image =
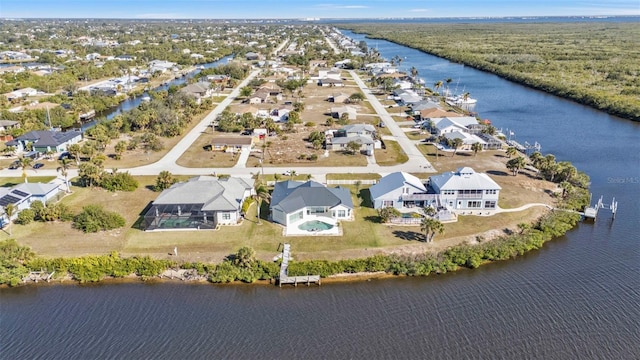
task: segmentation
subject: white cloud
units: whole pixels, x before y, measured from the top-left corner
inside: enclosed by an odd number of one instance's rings
[[[409,12],[428,12],[431,10],[423,8],[419,8],[417,9],[410,9]]]

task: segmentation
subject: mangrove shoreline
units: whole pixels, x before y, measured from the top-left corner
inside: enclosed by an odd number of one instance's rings
[[[568,49],[566,54],[559,54],[558,41],[564,41],[565,45],[579,41],[595,41],[592,39],[549,39],[551,33],[528,34],[530,41],[528,45],[540,43],[539,48],[550,47],[547,53],[542,50],[528,52],[520,49],[514,44],[504,44],[494,38],[500,35],[511,36],[505,31],[515,24],[454,24],[449,24],[446,34],[441,33],[444,25],[404,24],[401,30],[391,24],[342,24],[338,27],[362,34],[371,39],[385,40],[482,71],[493,74],[507,80],[588,106],[615,116],[634,121],[640,121],[640,94],[638,78],[640,67],[636,64],[620,64],[614,59],[603,59],[604,54]],[[637,51],[634,47],[628,49],[629,37],[640,34],[640,25],[631,23],[628,28],[621,26],[615,30],[626,36],[617,43],[603,36],[596,39],[599,43],[609,41],[608,46],[619,45],[614,52],[624,58],[633,58]],[[466,39],[473,31],[487,36],[482,43],[487,46],[495,46],[496,53],[483,53],[480,47],[474,47],[471,40]],[[561,62],[575,62],[569,66],[575,68],[584,67],[585,70],[575,70],[573,74],[563,69]],[[595,27],[599,24],[590,24],[594,29],[578,23],[590,31],[589,35],[603,30]],[[596,45],[584,45],[585,48],[592,48]],[[537,24],[542,28],[551,24]],[[536,24],[525,24],[530,27]],[[552,41],[554,46],[549,45]]]
[[[242,248],[220,264],[187,263],[179,264],[171,261],[154,259],[148,256],[121,257],[115,252],[109,255],[46,259],[36,257],[28,248],[20,246],[13,239],[0,243],[0,250],[3,254],[3,266],[0,281],[8,286],[17,286],[34,283],[25,283],[21,280],[32,271],[54,272],[51,282],[38,282],[38,284],[71,284],[174,281],[194,283],[208,283],[221,284],[238,282],[261,284],[275,283],[279,272],[279,262],[266,262],[255,259],[250,248]],[[366,258],[331,261],[322,260],[292,261],[289,265],[289,276],[313,274],[322,276],[324,282],[364,281],[372,279],[399,276],[425,276],[450,272],[466,268],[473,269],[491,262],[511,259],[540,248],[547,242],[560,237],[577,225],[581,217],[576,211],[552,210],[540,218],[528,228],[521,232],[502,236],[493,240],[471,245],[457,245],[436,254],[425,253],[416,255],[376,255]],[[188,270],[190,279],[168,278],[166,271]]]

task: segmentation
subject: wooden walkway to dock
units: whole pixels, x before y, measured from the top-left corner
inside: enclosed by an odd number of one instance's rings
[[[319,285],[321,284],[321,280],[320,275],[291,276],[288,276],[288,266],[290,258],[290,244],[286,243],[283,245],[282,260],[280,269],[280,273],[278,279],[278,284],[280,288],[284,284],[293,284],[295,287],[299,284],[305,284],[308,286],[312,283],[316,283]]]

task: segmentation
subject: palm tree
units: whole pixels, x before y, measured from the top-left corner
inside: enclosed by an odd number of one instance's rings
[[[415,81],[417,76],[418,76],[418,72],[417,68],[414,67],[416,66],[412,66],[410,70],[411,75],[413,78],[415,83]]]
[[[260,214],[261,208],[263,202],[269,203],[271,196],[266,185],[261,182],[256,182],[254,189],[256,193],[251,197],[256,201],[257,209],[257,223],[261,225],[261,218]]]
[[[31,164],[33,160],[31,158],[27,157],[23,157],[19,159],[20,168],[21,166],[22,170],[22,176],[25,181],[26,183],[27,181],[27,175],[26,170]]]
[[[477,156],[477,153],[483,149],[482,144],[481,144],[478,142],[475,143],[471,145],[473,146],[471,148],[474,152],[474,156]]]
[[[386,223],[390,221],[393,218],[399,217],[401,215],[400,211],[392,207],[386,207],[378,209],[378,214],[382,223]]]
[[[563,199],[567,197],[572,191],[573,190],[573,186],[570,182],[566,181],[562,181],[559,186],[562,190],[562,197]]]
[[[428,216],[431,217],[435,216],[437,212],[435,208],[432,206],[427,206],[423,208],[423,212]]]
[[[452,142],[452,146],[454,147],[454,151],[453,156],[455,156],[457,152],[457,151],[463,144],[463,140],[460,138],[454,138]]]
[[[13,215],[17,212],[17,208],[15,204],[11,203],[8,203],[8,204],[4,206],[4,211],[7,217],[8,224],[9,228],[9,236],[12,236],[12,219]]]
[[[524,158],[521,156],[519,156],[515,158],[510,160],[506,163],[506,167],[513,172],[513,176],[516,176],[520,170],[526,166],[526,162]]]
[[[295,170],[291,170],[289,174],[291,180],[293,180],[296,175],[297,177],[297,172]]]
[[[72,144],[68,146],[67,150],[71,156],[73,156],[76,162],[76,165],[79,165],[80,160],[79,156],[81,152],[81,148],[79,144],[75,143],[77,144]]]
[[[506,151],[508,158],[512,158],[511,157],[516,155],[517,153],[517,149],[514,147],[508,147]]]
[[[451,95],[449,90],[449,86],[452,81],[453,81],[452,78],[447,78],[445,81],[447,85],[447,90],[446,88],[447,95]]]
[[[428,217],[422,218],[421,227],[421,231],[424,233],[426,242],[430,242],[433,241],[433,237],[435,236],[436,232],[440,234],[444,233],[444,225],[439,221],[435,219]]]
[[[443,82],[441,81],[437,81],[434,85],[434,87],[436,91],[437,93],[440,87],[441,88],[443,84]]]
[[[66,192],[70,194],[70,185],[68,179],[68,170],[70,169],[71,161],[71,160],[67,158],[64,158],[58,161],[60,165],[57,169],[57,173],[59,171],[64,178],[66,187]]]

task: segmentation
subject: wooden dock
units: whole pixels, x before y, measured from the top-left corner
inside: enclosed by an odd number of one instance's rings
[[[293,276],[288,276],[288,265],[290,258],[290,244],[286,243],[283,246],[282,257],[282,261],[280,269],[280,273],[278,279],[278,286],[280,287],[284,284],[293,284],[295,287],[299,284],[305,284],[308,286],[313,283],[318,283],[316,284],[321,285],[321,279],[320,275]]]

